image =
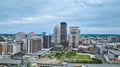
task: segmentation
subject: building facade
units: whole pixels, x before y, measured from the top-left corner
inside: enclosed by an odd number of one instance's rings
[[[27,38],[29,39],[33,39],[32,38],[37,36],[38,35],[34,32],[31,32],[27,34]]]
[[[19,32],[15,34],[15,40],[18,41],[22,41],[22,39],[26,38],[26,34],[23,32]]]
[[[13,55],[20,52],[21,50],[21,44],[19,44],[15,42],[11,43],[5,42],[1,42],[0,45],[0,55]]]
[[[53,35],[54,39],[53,37],[54,41],[54,44],[60,44],[60,28],[59,24],[56,24],[54,28],[54,37]]]
[[[0,45],[0,55],[4,55],[7,54],[7,43],[5,42],[1,42]]]
[[[69,40],[69,47],[73,47],[74,48],[79,46],[80,36],[80,30],[78,26],[72,26],[74,27],[70,27],[70,31]]]
[[[108,57],[112,60],[116,62],[120,62],[120,51],[113,50],[109,50],[108,53]]]
[[[2,41],[0,42],[5,41],[4,38],[5,37],[0,36],[0,41]]]
[[[60,44],[64,46],[65,47],[67,47],[67,23],[65,22],[61,22],[60,25]]]
[[[51,36],[49,35],[45,35],[43,36],[43,40],[42,44],[43,42],[43,47],[41,48],[50,48],[51,46]]]
[[[28,55],[29,53],[33,53],[38,51],[41,50],[41,39],[39,38],[35,38],[31,39],[27,39],[27,51]]]

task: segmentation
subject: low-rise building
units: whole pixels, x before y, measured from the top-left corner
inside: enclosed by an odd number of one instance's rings
[[[94,46],[90,45],[89,45],[88,49],[88,53],[93,54],[95,54],[95,50]]]
[[[87,45],[83,46],[85,45],[80,45],[78,48],[78,52],[83,52],[93,54],[95,53],[95,49],[94,46],[90,45]]]
[[[8,53],[7,54],[13,55],[19,53],[21,50],[21,44],[16,42],[12,42],[14,43],[8,43],[7,47],[7,51]]]
[[[62,51],[64,47],[62,46],[64,45],[55,45],[53,49],[53,50],[58,51]]]
[[[117,48],[120,48],[120,44],[119,45],[118,43]]]
[[[79,46],[78,47],[78,51],[81,52],[88,52],[88,46],[85,46],[81,45]]]
[[[49,67],[60,66],[59,61],[56,59],[44,58],[36,59],[38,58],[31,58],[29,59],[30,65],[31,66],[44,67]]]
[[[94,47],[95,46],[89,45],[88,50],[90,51],[94,51],[95,50]]]
[[[95,51],[99,54],[103,54],[104,48],[102,45],[96,45],[95,47]]]
[[[0,42],[0,55],[8,54],[7,53],[7,42]]]
[[[5,58],[9,58],[14,55],[20,52],[21,50],[21,44],[19,44],[15,42],[9,42],[11,43],[7,42],[0,42],[0,55],[3,59],[5,56]]]
[[[108,52],[108,56],[111,60],[116,62],[120,62],[120,51],[113,50],[109,50]]]

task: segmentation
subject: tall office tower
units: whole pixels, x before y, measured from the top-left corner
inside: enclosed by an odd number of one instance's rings
[[[38,51],[41,50],[41,39],[39,38],[31,38],[33,39],[28,39],[27,42],[27,51],[28,55],[29,53],[33,53]]]
[[[15,39],[17,41],[22,41],[22,39],[26,38],[26,34],[23,32],[18,32],[17,34],[16,32]]]
[[[34,32],[31,32],[27,34],[27,38],[30,39],[31,39],[37,36],[38,35]]]
[[[56,24],[54,28],[54,33],[53,37],[54,41],[54,44],[60,44],[60,28],[59,24]]]
[[[44,35],[43,38],[43,43],[42,41],[43,45],[42,44],[43,48],[50,48],[51,46],[51,36],[49,35]]]
[[[67,23],[65,22],[61,22],[60,25],[60,44],[61,44],[65,47],[63,48],[67,47]]]
[[[69,47],[73,47],[74,48],[79,46],[80,36],[80,30],[78,26],[72,26],[74,27],[70,27],[70,31],[69,40]]]

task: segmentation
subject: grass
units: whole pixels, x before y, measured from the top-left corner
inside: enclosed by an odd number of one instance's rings
[[[85,55],[77,54],[77,55],[73,57],[77,60],[81,60],[84,61],[82,60],[89,61],[90,60],[90,56],[89,55]]]
[[[69,60],[73,60],[86,61],[90,61],[90,56],[89,55],[77,54],[74,52],[66,52],[68,53],[61,52],[57,52],[59,53],[55,53],[55,56],[54,54],[48,55],[50,58],[54,56],[55,59],[56,58],[61,61],[65,59],[65,58]]]
[[[90,56],[88,55],[77,54],[74,56],[69,57],[71,58],[67,58],[70,60],[74,60],[85,61],[90,61]]]
[[[47,55],[51,58],[55,58],[59,60],[60,61],[64,61],[62,60],[68,59],[66,61],[70,63],[81,63],[94,64],[94,63],[97,64],[101,64],[102,62],[102,61],[96,58],[92,59],[91,59],[89,54],[86,54],[76,53],[72,51],[70,51],[66,53],[64,52],[56,52],[58,53]],[[92,61],[91,62],[91,60],[92,60]]]

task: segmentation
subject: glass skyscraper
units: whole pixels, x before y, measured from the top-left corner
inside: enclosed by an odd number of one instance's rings
[[[60,25],[60,44],[64,46],[65,47],[67,47],[67,23],[65,22],[61,22]]]

